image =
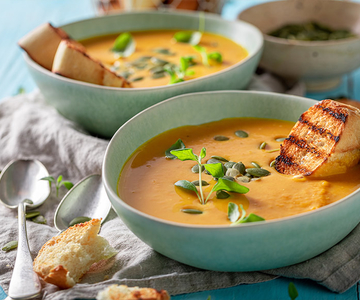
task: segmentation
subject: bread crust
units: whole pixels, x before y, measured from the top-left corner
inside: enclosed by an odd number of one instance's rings
[[[81,44],[73,40],[69,37],[65,31],[60,28],[56,28],[49,23],[46,23],[41,25],[34,29],[18,41],[18,45],[24,50],[26,51],[30,58],[43,67],[51,71],[55,54],[57,50],[58,46],[62,40],[66,40],[80,48],[83,47]]]
[[[107,243],[105,239],[97,235],[100,229],[101,219],[93,219],[87,222],[75,225],[69,228],[59,235],[52,238],[43,245],[33,263],[33,269],[43,280],[49,283],[54,284],[63,289],[69,288],[75,285],[80,279],[90,268],[92,264],[101,260],[112,256],[116,251]]]
[[[99,300],[169,300],[170,298],[169,294],[164,290],[158,290],[151,288],[128,287],[125,285],[111,285],[104,290],[99,293],[96,299]]]
[[[309,108],[309,110],[303,113],[280,148],[280,155],[276,158],[275,167],[278,172],[290,175],[301,175],[319,177],[329,176],[346,172],[347,168],[354,166],[360,161],[360,110],[350,105],[330,100],[324,100]]]
[[[56,52],[52,68],[52,72],[65,77],[77,80],[100,85],[116,87],[130,87],[130,84],[123,77],[118,75],[107,68],[100,62],[92,58],[82,49],[71,43],[67,40],[60,41],[60,43]]]

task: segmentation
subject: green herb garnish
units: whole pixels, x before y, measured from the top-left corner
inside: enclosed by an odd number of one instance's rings
[[[217,183],[213,186],[211,190],[205,199],[202,188],[202,172],[199,172],[199,191],[193,183],[187,180],[181,180],[176,182],[175,185],[176,186],[186,189],[190,191],[195,192],[198,197],[201,204],[206,204],[210,196],[214,192],[219,191],[223,191],[234,192],[243,194],[248,192],[250,190],[248,188],[240,185],[236,182],[223,178],[225,176],[223,167],[222,163],[206,164],[202,164],[202,159],[206,158],[206,149],[203,147],[199,155],[194,154],[192,148],[182,148],[184,149],[170,150],[170,153],[179,159],[183,161],[190,160],[195,161],[198,165],[200,170],[203,168],[205,168],[207,172],[217,179]]]
[[[58,193],[60,188],[62,185],[66,187],[69,191],[73,186],[74,184],[69,181],[62,181],[63,177],[61,174],[57,179],[57,180],[52,176],[44,177],[39,180],[45,180],[49,182],[51,189],[51,184],[54,183],[56,188],[56,197],[58,197]]]
[[[200,41],[202,36],[202,33],[199,31],[179,31],[181,32],[176,32],[173,37],[176,42],[185,43],[193,45],[197,45]]]
[[[199,45],[196,45],[192,47],[201,54],[202,62],[205,66],[210,66],[209,60],[219,63],[222,63],[222,57],[221,53],[217,52],[215,52],[207,53],[206,49],[203,47]]]
[[[9,251],[17,248],[18,246],[18,241],[11,241],[7,243],[2,247],[2,251],[8,252]]]
[[[233,223],[230,225],[239,225],[237,224],[252,222],[264,221],[266,220],[257,215],[252,213],[250,214],[246,217],[246,212],[241,203],[240,205],[241,213],[239,210],[239,206],[233,202],[229,202],[228,207],[228,216],[229,220]]]
[[[121,57],[127,57],[131,55],[135,50],[135,42],[132,36],[129,32],[124,32],[117,37],[111,50],[113,52],[118,56]]]
[[[291,299],[291,300],[295,300],[298,296],[298,292],[296,288],[294,283],[292,282],[290,282],[288,288],[288,293]]]
[[[184,57],[181,57],[179,66],[171,64],[166,65],[165,64],[164,69],[170,76],[170,80],[169,84],[172,84],[185,81],[184,80],[185,76],[190,76],[194,74],[194,70],[188,70],[189,67],[194,65],[195,63],[193,60],[194,56],[188,56]]]

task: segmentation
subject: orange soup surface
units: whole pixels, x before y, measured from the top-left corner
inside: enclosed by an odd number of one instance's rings
[[[279,153],[279,149],[281,142],[277,139],[287,137],[294,123],[286,121],[251,118],[235,118],[194,126],[187,126],[178,128],[165,132],[149,141],[136,150],[125,165],[120,175],[118,186],[118,194],[127,203],[138,210],[150,215],[166,220],[183,223],[207,225],[218,225],[231,224],[227,216],[228,202],[242,204],[247,214],[253,213],[267,220],[275,219],[311,211],[334,202],[353,192],[360,187],[360,165],[357,165],[344,174],[317,179],[309,177],[302,178],[280,174],[270,165]],[[187,148],[191,148],[198,156],[203,146],[208,153],[201,163],[204,163],[214,155],[222,157],[230,161],[241,162],[248,168],[253,168],[253,161],[272,174],[247,183],[237,182],[249,188],[249,192],[245,194],[230,193],[230,197],[226,199],[216,199],[216,192],[212,193],[207,203],[202,205],[194,192],[190,192],[174,185],[176,181],[183,180],[193,181],[199,179],[199,174],[192,173],[191,169],[196,163],[192,161],[173,160],[165,158],[165,151],[180,138]],[[202,179],[206,181],[211,185],[203,187],[205,198],[216,182],[212,177],[202,172]],[[203,214],[188,214],[181,211],[187,208],[191,208],[203,211]],[[248,137],[244,139],[233,134],[238,130],[242,130],[248,133]],[[217,141],[213,138],[218,135],[229,137],[227,141]],[[266,142],[266,149],[259,149],[262,142]]]
[[[161,69],[165,64],[171,64],[179,66],[181,57],[193,57],[193,63],[188,69],[190,73],[184,77],[184,81],[208,75],[225,69],[239,62],[248,56],[247,50],[235,42],[225,37],[216,34],[208,33],[203,33],[199,45],[205,49],[208,54],[215,52],[219,52],[222,57],[222,64],[209,60],[209,67],[203,64],[201,53],[195,50],[192,45],[174,41],[173,37],[177,30],[158,30],[156,31],[150,31],[130,32],[136,45],[134,53],[125,58],[117,58],[111,50],[115,40],[119,34],[109,35],[83,40],[81,42],[85,47],[88,54],[92,57],[100,61],[116,73],[125,77],[131,82],[132,87],[136,88],[162,86],[169,84],[170,78],[167,72],[162,72]]]

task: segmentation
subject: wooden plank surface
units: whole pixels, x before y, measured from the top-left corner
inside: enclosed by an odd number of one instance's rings
[[[0,100],[16,94],[21,86],[29,93],[36,87],[27,70],[22,57],[22,52],[16,44],[17,40],[33,28],[45,22],[50,22],[56,26],[69,22],[86,18],[95,15],[95,10],[91,0],[1,0],[0,17]],[[242,285],[230,288],[175,296],[171,299],[180,300],[206,300],[210,295],[212,300],[236,299],[249,300],[275,300],[290,299],[287,290],[290,280],[295,283],[299,293],[299,299],[338,300],[359,299],[358,286],[353,287],[343,294],[336,294],[317,284],[308,280],[297,280],[282,278],[263,283],[248,285]],[[360,70],[345,79],[344,83],[338,88],[327,93],[313,94],[307,95],[318,100],[328,96],[347,95],[360,100],[360,77]],[[253,0],[230,0],[224,11],[226,17],[230,19],[235,17],[240,9],[254,3]],[[0,287],[0,300],[4,299],[6,295]],[[255,0],[260,3],[265,0]]]

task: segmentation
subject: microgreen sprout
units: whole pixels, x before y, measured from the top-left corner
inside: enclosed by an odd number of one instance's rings
[[[58,197],[58,193],[60,188],[62,185],[66,187],[69,191],[73,186],[73,183],[69,182],[71,181],[63,181],[63,176],[61,175],[55,180],[56,179],[52,176],[44,177],[39,180],[45,180],[49,182],[51,188],[52,183],[54,183],[56,188],[56,197]]]
[[[211,190],[205,199],[202,187],[202,171],[199,172],[199,183],[198,187],[193,183],[187,180],[180,180],[175,183],[175,187],[176,186],[195,192],[199,200],[202,205],[206,204],[209,199],[210,195],[214,192],[219,191],[223,191],[234,192],[243,194],[248,192],[250,190],[248,188],[240,185],[236,182],[224,178],[225,175],[222,163],[206,164],[202,164],[202,160],[206,157],[206,149],[203,147],[199,155],[194,154],[192,148],[186,148],[183,142],[180,139],[165,152],[169,153],[182,161],[190,160],[195,161],[198,165],[200,171],[203,167],[210,174],[215,178],[217,178],[217,183],[213,186]],[[177,150],[176,147],[180,147]],[[165,155],[168,157],[168,154]]]
[[[221,53],[217,52],[215,52],[207,53],[206,49],[203,47],[199,45],[196,45],[192,47],[201,54],[202,62],[205,66],[210,66],[210,65],[209,61],[213,61],[217,63],[222,63],[222,57]]]
[[[246,217],[246,212],[241,203],[240,206],[240,212],[239,210],[239,206],[233,202],[229,202],[228,205],[228,216],[229,220],[233,223],[230,225],[237,225],[242,223],[255,222],[262,221],[266,220],[257,215],[252,213],[247,216]]]
[[[164,66],[164,70],[170,75],[170,80],[169,84],[172,84],[185,81],[184,80],[185,76],[190,76],[194,74],[194,70],[188,70],[189,67],[194,65],[196,63],[193,61],[194,57],[192,56],[185,56],[180,58],[180,63],[179,65],[169,64]]]
[[[135,50],[135,42],[132,36],[129,32],[125,32],[121,34],[116,38],[116,39],[111,50],[113,52],[119,57],[127,57],[131,55]]]

